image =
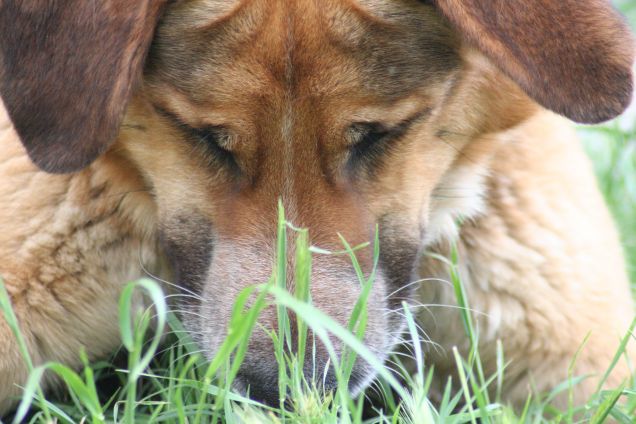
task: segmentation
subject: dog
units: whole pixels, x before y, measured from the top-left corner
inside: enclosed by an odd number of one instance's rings
[[[273,267],[278,199],[284,205],[289,222],[309,229],[313,246],[341,250],[340,234],[353,245],[370,241],[379,227],[380,253],[378,274],[368,300],[368,322],[364,343],[383,358],[396,345],[404,325],[401,302],[410,301],[427,336],[443,349],[424,349],[441,380],[453,374],[452,345],[465,352],[470,348],[457,307],[416,308],[420,305],[457,305],[452,287],[435,281],[449,279],[448,266],[437,258],[456,246],[459,272],[475,317],[485,374],[495,372],[498,339],[510,364],[504,382],[505,401],[520,406],[530,391],[545,392],[568,377],[568,367],[577,353],[573,375],[590,375],[573,389],[576,402],[593,393],[635,314],[619,238],[569,120],[593,124],[618,116],[631,101],[634,45],[628,26],[607,0],[431,0],[138,0],[71,1],[4,0],[0,2],[0,93],[6,110],[0,119],[0,270],[35,365],[54,360],[78,368],[82,346],[91,360],[109,355],[120,344],[116,314],[121,285],[151,273],[197,294],[182,304],[184,324],[210,358],[223,340],[235,296],[250,284],[267,281]],[[347,258],[316,256],[312,267],[312,303],[345,325],[362,288]],[[276,402],[277,370],[271,341],[262,330],[255,332],[237,379],[257,400]],[[14,405],[28,372],[8,324],[0,320],[0,413]],[[358,393],[374,375],[362,360],[354,367],[350,390]],[[621,360],[606,382],[615,388],[630,375]],[[365,273],[373,267],[372,249],[362,249],[357,256]],[[264,327],[276,328],[276,313],[269,307],[260,318]],[[318,369],[329,367],[325,348],[315,347]],[[327,369],[324,388],[335,387],[334,378]]]

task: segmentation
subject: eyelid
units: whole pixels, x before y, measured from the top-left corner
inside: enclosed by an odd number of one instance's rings
[[[425,108],[412,115],[406,119],[392,126],[388,126],[379,122],[358,122],[353,124],[349,127],[351,145],[349,145],[347,165],[349,171],[354,175],[361,171],[369,172],[373,174],[385,156],[399,143],[395,143],[404,136],[414,124],[430,115],[431,109]],[[351,139],[351,135],[353,135],[354,140]]]
[[[359,143],[364,141],[365,137],[372,135],[383,135],[383,137],[387,135],[392,131],[382,124],[378,122],[358,122],[351,125],[349,129],[349,132],[352,137],[350,146],[351,148]]]
[[[187,123],[176,114],[156,105],[153,105],[155,109],[158,113],[171,121],[182,130],[203,141],[217,144],[221,149],[229,151],[231,150],[232,138],[228,130],[225,126],[219,125],[193,126]]]
[[[214,126],[210,125],[202,128],[193,127],[189,127],[190,132],[191,132],[200,139],[207,142],[217,144],[220,148],[224,150],[231,151],[232,145],[233,140],[229,132],[226,127],[220,126]]]
[[[230,170],[236,175],[241,175],[241,169],[233,153],[230,149],[232,139],[227,127],[210,125],[203,127],[194,127],[187,124],[175,114],[155,105],[154,106],[157,112],[169,120],[192,138],[206,145],[212,156],[225,167]]]
[[[426,108],[419,111],[394,125],[388,126],[380,122],[375,121],[365,122],[356,122],[350,126],[350,130],[356,131],[357,127],[364,129],[366,134],[360,134],[360,138],[355,142],[352,145],[363,140],[364,136],[375,134],[383,134],[383,139],[393,139],[401,136],[405,133],[418,121],[430,115],[431,108]]]

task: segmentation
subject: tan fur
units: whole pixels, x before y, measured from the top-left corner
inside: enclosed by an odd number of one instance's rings
[[[582,400],[595,391],[600,378],[608,367],[634,315],[633,304],[617,235],[596,186],[591,167],[568,123],[549,113],[541,113],[515,129],[496,135],[505,145],[494,154],[488,172],[485,205],[482,213],[462,226],[458,244],[461,261],[459,268],[480,336],[480,351],[487,375],[494,374],[497,368],[497,342],[502,341],[505,358],[511,364],[506,368],[504,392],[509,400],[522,405],[529,392],[542,393],[565,381],[577,351],[581,348],[570,376],[589,375],[584,382],[575,386],[575,397]],[[458,311],[441,305],[456,304],[452,286],[437,282],[428,282],[420,286],[419,299],[422,303],[435,305],[420,314],[424,330],[442,349],[430,348],[429,355],[440,371],[453,373],[455,365],[449,352],[456,345],[466,354],[469,349]],[[448,280],[447,266],[430,256],[424,258],[420,266],[420,274]],[[621,359],[608,381],[608,387],[616,387],[630,377],[629,360]],[[450,253],[445,242],[429,247],[430,252]],[[630,344],[628,350],[631,361],[636,357],[634,346]],[[564,393],[559,401],[566,402],[567,398]]]
[[[595,374],[576,390],[577,402],[591,393],[634,314],[619,241],[594,181],[590,166],[567,122],[539,106],[529,95],[546,104],[514,62],[507,68],[500,63],[509,57],[470,42],[474,22],[449,12],[452,2],[438,1],[440,9],[411,0],[293,0],[228,2],[193,0],[168,5],[157,29],[141,77],[111,148],[84,170],[68,175],[51,175],[38,170],[29,160],[3,109],[0,121],[0,267],[36,365],[52,359],[78,367],[78,350],[84,346],[92,359],[105,356],[118,345],[117,300],[122,285],[150,271],[195,291],[200,298],[183,321],[210,357],[222,341],[235,296],[246,286],[266,280],[273,266],[278,198],[282,199],[289,221],[309,228],[313,244],[330,249],[340,249],[339,232],[353,245],[370,240],[379,224],[382,254],[379,273],[368,303],[370,317],[365,343],[382,358],[393,348],[403,326],[398,309],[401,299],[420,304],[454,305],[452,289],[429,278],[448,279],[446,267],[428,252],[447,254],[450,241],[459,244],[461,272],[479,328],[483,360],[488,374],[496,369],[496,340],[502,341],[506,359],[511,360],[504,395],[518,406],[530,390],[546,391],[566,377],[568,365],[587,333],[592,332],[574,372]],[[361,289],[346,258],[318,256],[313,265],[312,301],[344,325]],[[453,373],[450,347],[468,348],[458,313],[450,307],[419,308],[423,328],[444,350],[427,352],[443,377]],[[271,400],[273,348],[264,332],[255,333],[238,382],[263,400]],[[12,383],[0,386],[0,414],[13,403],[7,397],[18,394],[27,372],[10,331],[0,319],[0,380]],[[376,153],[351,162],[370,128],[396,137],[378,136]],[[627,77],[604,82],[606,104],[623,103]],[[576,113],[595,114],[594,104],[571,92]],[[360,364],[351,391],[359,391],[373,375]],[[614,41],[613,32],[589,32],[589,44]],[[371,248],[358,252],[365,273],[372,268]],[[608,382],[615,385],[629,376],[622,362]],[[265,310],[262,324],[276,329],[275,310]],[[412,296],[399,288],[419,278],[424,279]],[[48,155],[32,151],[37,163],[52,163]],[[323,347],[318,347],[319,367],[327,362]],[[610,62],[630,62],[630,51]],[[604,16],[611,11],[594,0]],[[292,257],[288,285],[293,288]],[[485,31],[498,41],[496,28]],[[439,13],[447,14],[455,29]]]
[[[2,108],[0,112],[0,173],[2,177],[0,196],[5,203],[0,212],[0,271],[36,366],[52,360],[74,365],[79,364],[79,349],[83,347],[90,358],[101,358],[113,352],[120,342],[117,319],[120,289],[125,284],[144,275],[141,268],[142,263],[150,270],[156,270],[156,245],[154,239],[154,206],[134,174],[116,154],[106,155],[89,168],[77,174],[60,176],[47,174],[37,169],[29,160]],[[4,320],[0,320],[0,378],[5,384],[0,385],[0,413],[14,402],[7,397],[19,395],[26,376],[26,365],[20,355],[14,338]]]

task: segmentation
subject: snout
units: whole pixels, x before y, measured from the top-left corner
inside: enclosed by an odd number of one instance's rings
[[[274,353],[277,348],[272,338],[264,331],[257,329],[250,341],[248,352],[238,374],[234,385],[235,389],[255,400],[274,406],[280,405],[281,400],[287,403],[291,389],[290,385],[286,388],[288,392],[281,396],[280,373],[279,363]],[[330,356],[323,341],[318,339],[310,327],[307,331],[304,360],[301,364],[297,363],[284,370],[286,378],[293,379],[298,366],[302,371],[303,385],[316,388],[319,393],[325,393],[335,390],[339,384],[334,358]],[[341,377],[344,384],[351,394],[355,395],[368,384],[375,374],[372,368],[363,361],[357,361],[350,373]],[[289,345],[283,342],[285,354],[298,358],[298,339],[296,330],[298,326],[298,316],[289,312],[291,335],[291,340]],[[342,364],[342,356],[344,344],[330,334],[328,343],[332,346],[338,363]],[[379,340],[365,335],[364,342],[372,350],[383,360],[385,355],[380,350],[378,343],[383,344],[387,340]]]
[[[212,262],[202,294],[202,302],[196,315],[192,314],[187,320],[196,324],[191,332],[201,335],[200,343],[208,357],[212,358],[225,339],[235,299],[244,288],[266,282],[272,273],[274,257],[264,252],[270,251],[252,246],[241,246],[239,253],[236,241],[226,246],[221,242],[216,244]],[[275,356],[276,346],[271,334],[278,331],[279,325],[276,305],[271,298],[270,303],[263,309],[253,330],[248,345],[248,349],[236,379],[235,388],[255,399],[270,404],[279,404],[281,395],[279,391],[279,362]],[[310,293],[312,305],[327,315],[345,329],[349,324],[355,306],[363,294],[362,286],[348,257],[316,256],[312,262]],[[390,328],[386,284],[380,271],[366,299],[366,327],[362,342],[382,360],[390,348],[395,330]],[[307,334],[304,361],[301,366],[306,381],[320,390],[329,391],[335,389],[338,384],[332,358],[322,340],[309,328]],[[373,377],[373,372],[366,363],[358,360],[353,369],[348,382],[350,392],[356,392]],[[286,353],[296,354],[298,349],[298,321],[304,318],[288,311],[291,340],[284,345]],[[343,343],[330,334],[330,342],[339,362],[344,348]],[[287,289],[293,293],[295,285],[293,263],[290,259],[289,263]]]

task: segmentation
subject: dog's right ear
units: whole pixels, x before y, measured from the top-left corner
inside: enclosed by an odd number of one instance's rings
[[[109,147],[115,138],[134,84],[141,74],[144,60],[165,0],[0,0],[0,94],[15,128],[31,159],[43,170],[57,173],[72,172],[87,166]]]
[[[627,24],[612,6],[610,0],[432,0],[438,9],[445,15],[466,40],[484,54],[522,88],[529,95],[545,107],[581,123],[597,123],[615,117],[627,107],[631,99],[633,84],[632,68],[635,50],[633,38]]]

